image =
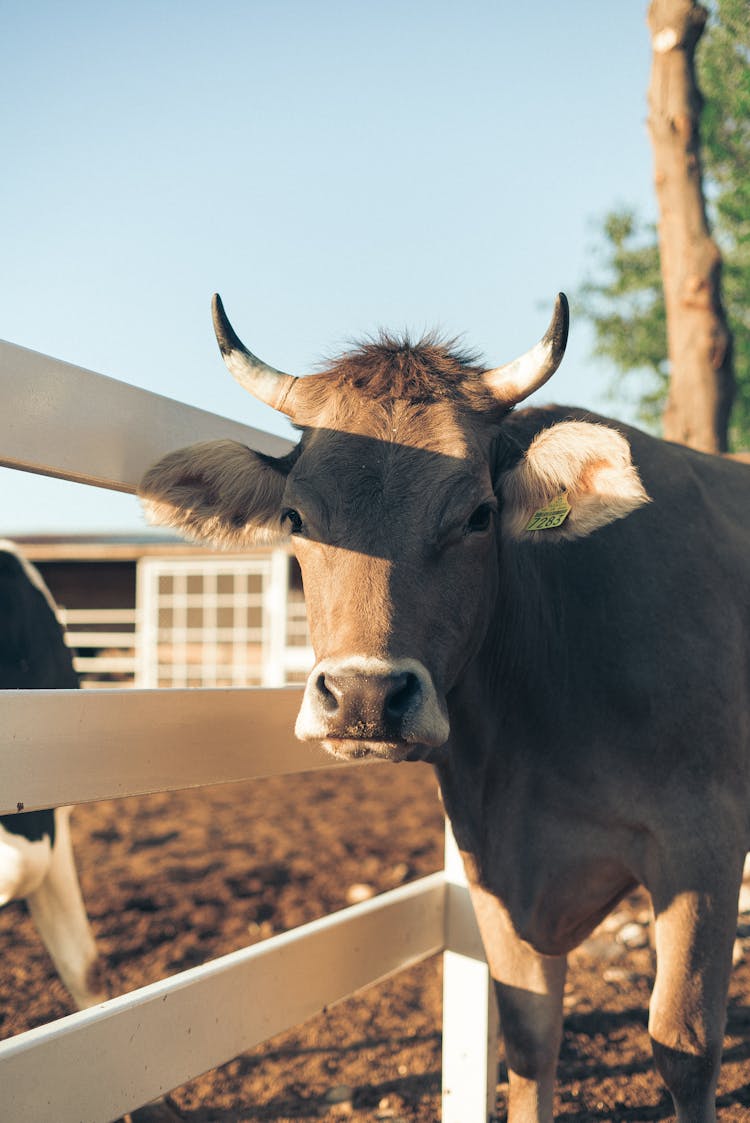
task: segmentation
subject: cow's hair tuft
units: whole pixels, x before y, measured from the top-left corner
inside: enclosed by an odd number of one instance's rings
[[[357,343],[345,354],[324,364],[321,374],[324,378],[326,388],[345,391],[351,389],[372,400],[404,400],[416,403],[443,401],[463,402],[477,409],[491,410],[498,405],[479,377],[485,369],[477,354],[461,347],[456,339],[443,339],[436,333],[428,333],[414,343],[406,332],[401,336],[394,336],[382,331],[378,335]]]

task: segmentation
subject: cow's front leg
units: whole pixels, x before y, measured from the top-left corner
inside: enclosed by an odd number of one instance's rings
[[[471,893],[491,973],[495,986],[505,1047],[510,1089],[508,1123],[552,1123],[555,1075],[562,1034],[562,1002],[567,962],[565,957],[541,956],[517,936],[504,909],[496,899],[479,887],[472,887]]]
[[[47,874],[40,885],[26,897],[29,909],[41,936],[60,975],[80,1010],[105,1000],[108,996],[103,981],[103,967],[96,948],[83,901],[74,860],[69,822],[70,808],[65,807],[55,810],[56,837]]]
[[[666,876],[652,898],[654,903],[657,965],[656,979],[650,1007],[649,1027],[656,1066],[673,1098],[679,1123],[712,1123],[716,1119],[715,1096],[720,1067],[726,1015],[726,1005],[737,919],[737,902],[744,856],[726,856],[701,878],[699,861],[694,863],[690,854],[684,854],[679,879]]]

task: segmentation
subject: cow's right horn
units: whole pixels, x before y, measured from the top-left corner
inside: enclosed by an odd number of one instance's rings
[[[522,356],[507,364],[483,374],[482,379],[498,401],[510,407],[521,402],[544,384],[556,370],[563,358],[568,338],[569,316],[568,302],[564,293],[558,293],[552,318],[546,333],[538,343]]]
[[[220,296],[215,293],[212,300],[212,311],[215,334],[226,366],[235,379],[247,390],[261,401],[288,415],[293,417],[293,388],[297,380],[295,376],[283,373],[260,360],[245,347],[236,334],[227,317]]]

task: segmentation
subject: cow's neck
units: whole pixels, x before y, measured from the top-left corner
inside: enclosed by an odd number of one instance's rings
[[[567,663],[564,629],[566,610],[552,554],[548,559],[531,549],[500,560],[501,579],[485,641],[448,696],[451,730],[449,745],[436,764],[447,810],[459,830],[469,831],[475,851],[485,833],[484,814],[485,798],[510,784],[518,765],[517,755],[525,751],[529,722],[533,722],[536,743],[553,743],[559,723],[560,695],[549,687],[565,678]]]
[[[588,594],[585,583],[572,581],[560,565],[562,555],[554,550],[519,556],[515,565],[505,567],[492,626],[481,649],[448,697],[452,736],[436,767],[445,805],[461,851],[470,856],[473,876],[503,900],[515,924],[541,949],[552,955],[576,944],[633,882],[620,860],[607,860],[595,820],[576,833],[575,815],[581,813],[574,803],[575,777],[568,764],[576,755],[570,732],[587,736],[580,724],[582,686],[600,654],[587,651],[581,639],[572,633],[580,599]],[[571,823],[557,809],[564,792],[570,805]]]

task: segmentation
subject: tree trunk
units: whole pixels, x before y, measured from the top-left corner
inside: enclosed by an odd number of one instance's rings
[[[694,50],[706,23],[707,10],[693,0],[652,0],[647,14],[653,50],[649,98],[649,127],[654,155],[655,182],[660,214],[658,232],[666,310],[670,381],[669,395],[664,414],[664,437],[709,452],[726,452],[728,420],[734,394],[732,362],[732,339],[721,301],[721,254],[709,231],[704,204],[699,142],[699,120],[702,103],[694,72]]]

